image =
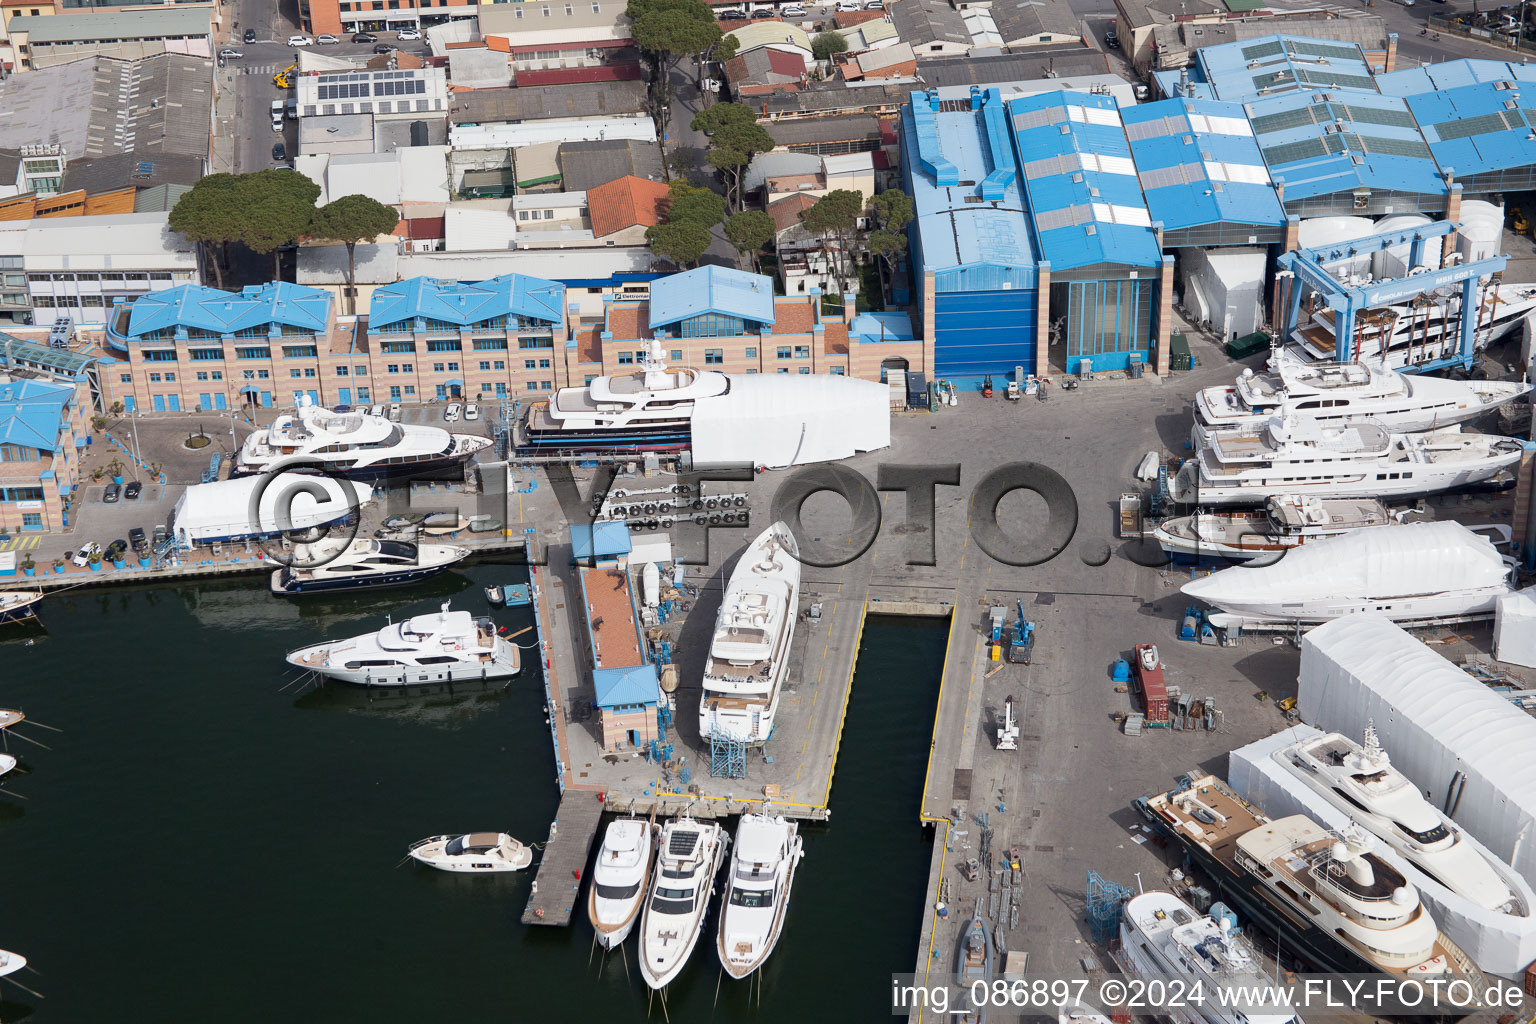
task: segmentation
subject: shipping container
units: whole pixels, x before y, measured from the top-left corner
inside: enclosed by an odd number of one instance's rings
[[[1226,344],[1225,348],[1226,354],[1232,359],[1243,359],[1268,349],[1271,343],[1271,338],[1267,333],[1260,331],[1234,339]]]
[[[1175,333],[1170,336],[1170,370],[1175,371],[1188,371],[1194,369],[1194,360],[1185,334]]]
[[[1137,687],[1143,699],[1147,727],[1168,727],[1170,723],[1167,689],[1157,647],[1153,644],[1139,644],[1134,647],[1133,665],[1136,671]]]

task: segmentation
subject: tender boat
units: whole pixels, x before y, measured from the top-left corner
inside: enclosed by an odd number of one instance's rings
[[[1437,493],[1479,483],[1518,463],[1523,445],[1518,439],[1462,432],[1455,427],[1420,434],[1395,434],[1367,422],[1339,428],[1325,428],[1315,420],[1276,416],[1259,432],[1240,429],[1213,431],[1207,444],[1181,466],[1168,488],[1173,501],[1188,505],[1260,505],[1274,494],[1303,494],[1333,497],[1403,498]]]
[[[1181,977],[1204,982],[1206,993],[1224,990],[1262,995],[1272,985],[1274,972],[1265,970],[1260,954],[1226,916],[1220,921],[1196,911],[1180,897],[1166,891],[1148,891],[1131,898],[1123,908],[1120,926],[1121,951],[1135,971],[1147,977]],[[1188,1008],[1183,1019],[1203,1020],[1209,1024],[1300,1024],[1294,1013],[1286,1007],[1261,999],[1224,1006],[1219,999],[1210,998]]]
[[[406,425],[360,411],[340,413],[317,406],[305,395],[300,398],[294,415],[279,416],[270,427],[256,430],[243,441],[231,476],[261,473],[292,460],[303,460],[292,468],[313,468],[364,480],[403,476],[419,476],[446,471],[459,471],[470,458],[492,446],[492,439],[474,434],[451,433],[438,427]]]
[[[1369,837],[1355,827],[1343,834],[1327,832],[1304,814],[1271,821],[1238,797],[1220,780],[1210,775],[1183,779],[1177,789],[1138,801],[1137,806],[1153,825],[1182,845],[1220,899],[1238,909],[1262,932],[1279,935],[1283,951],[1318,972],[1346,974],[1384,973],[1409,977],[1463,974],[1480,983],[1482,974],[1439,929],[1428,909],[1420,903],[1418,891],[1399,872],[1370,851]]]
[[[484,588],[485,595],[489,604],[496,606],[501,606],[505,604],[505,593],[504,588],[500,585],[492,585]]]
[[[287,663],[351,685],[388,686],[479,681],[509,678],[520,673],[518,646],[503,639],[488,616],[476,618],[463,611],[451,611],[446,601],[439,612],[413,616],[399,623],[390,623],[378,631],[343,640],[317,644],[288,653]]]
[[[1273,758],[1334,806],[1371,832],[1426,876],[1480,907],[1524,918],[1531,912],[1518,891],[1525,887],[1515,881],[1511,870],[1424,798],[1417,786],[1393,766],[1380,744],[1372,721],[1366,727],[1363,746],[1336,732],[1301,741],[1274,753]]]
[[[1263,510],[1224,509],[1168,519],[1157,525],[1152,534],[1167,555],[1178,560],[1222,559],[1232,561],[1267,561],[1307,542],[1371,527],[1393,525],[1399,522],[1380,501],[1369,498],[1328,498],[1288,494],[1270,496]]]
[[[14,756],[4,753],[0,753],[0,776],[7,774],[18,766],[18,761]]]
[[[296,546],[290,564],[273,572],[270,584],[273,594],[299,594],[386,587],[416,582],[436,575],[469,556],[470,549],[459,546],[358,538],[332,540]]]
[[[430,536],[444,536],[461,532],[469,527],[469,520],[455,513],[441,513],[427,516],[422,522],[421,527],[422,532]]]
[[[0,730],[10,728],[25,720],[26,716],[24,712],[16,709],[8,709],[0,708]]]
[[[660,839],[658,862],[641,922],[640,971],[651,989],[662,989],[679,974],[697,944],[713,889],[713,881],[724,857],[729,838],[718,824],[701,822],[682,816],[665,824]]]
[[[1282,415],[1311,418],[1325,425],[1342,425],[1367,419],[1388,431],[1406,433],[1437,429],[1465,422],[1530,392],[1531,385],[1524,382],[1464,381],[1399,373],[1374,361],[1338,362],[1304,362],[1289,350],[1279,349],[1271,360],[1271,371],[1258,373],[1246,368],[1233,386],[1204,388],[1195,395],[1193,446],[1199,448],[1213,430],[1261,430],[1271,416]]]
[[[594,867],[587,903],[588,917],[604,950],[610,950],[621,944],[632,930],[647,896],[659,829],[652,823],[636,818],[624,818],[609,823]]]
[[[36,617],[36,610],[44,596],[42,590],[0,590],[0,623],[25,621]]]
[[[443,871],[459,873],[485,873],[518,871],[527,868],[532,860],[532,850],[505,833],[482,832],[456,835],[441,835],[418,841],[409,847],[408,855],[420,864]]]
[[[732,573],[719,610],[704,671],[700,713],[700,734],[704,737],[717,736],[756,745],[766,742],[772,733],[797,618],[800,569],[797,543],[785,523],[775,522],[746,548]]]
[[[28,960],[20,954],[5,950],[0,950],[0,977],[14,973],[26,967]]]
[[[1508,580],[1511,569],[1489,539],[1454,521],[1411,523],[1385,530],[1368,530],[1320,540],[1297,548],[1270,566],[1231,566],[1183,585],[1182,593],[1221,610],[1209,619],[1216,626],[1322,622],[1357,612],[1376,612],[1398,622],[1426,622],[1491,615],[1498,598],[1511,590]]]
[[[991,931],[981,913],[981,902],[978,898],[972,919],[964,927],[957,940],[956,971],[962,991],[960,1008],[954,1009],[952,1019],[970,1024],[983,1024],[986,1018],[986,1004],[973,1002],[970,998],[973,986],[980,982],[985,987],[990,986],[994,971],[994,953]]]
[[[732,978],[742,979],[765,963],[781,934],[788,906],[796,867],[804,852],[796,823],[782,817],[745,813],[739,820],[717,934],[717,950],[724,969]]]

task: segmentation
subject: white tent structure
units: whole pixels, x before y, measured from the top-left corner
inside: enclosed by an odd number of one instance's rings
[[[1313,629],[1303,638],[1298,700],[1302,720],[1322,730],[1361,736],[1368,721],[1373,720],[1383,747],[1390,751],[1394,765],[1432,795],[1432,800],[1529,882],[1536,880],[1536,752],[1536,719],[1478,682],[1382,616],[1353,615]]]
[[[691,453],[696,466],[748,463],[773,468],[844,459],[857,453],[890,446],[890,402],[888,385],[839,375],[755,374],[730,376],[730,389],[724,394],[702,398],[696,403],[691,422]]]
[[[1455,521],[1410,523],[1387,530],[1365,529],[1318,540],[1290,550],[1277,562],[1261,567],[1235,566],[1183,585],[1182,593],[1222,609],[1232,622],[1321,622],[1357,612],[1377,611],[1398,622],[1492,614],[1497,597],[1509,592],[1508,568],[1490,540]]]
[[[1210,321],[1214,333],[1224,339],[1244,336],[1258,330],[1263,318],[1263,290],[1266,283],[1267,254],[1261,249],[1224,247],[1208,250],[1192,247],[1180,250],[1178,264],[1183,277],[1184,306],[1196,320]]]
[[[1536,895],[1521,877],[1507,878],[1528,909],[1523,917],[1487,909],[1456,893],[1424,874],[1380,839],[1371,836],[1374,851],[1413,883],[1442,930],[1486,972],[1516,979],[1536,957],[1536,918],[1528,910],[1536,905]],[[1274,754],[1287,746],[1323,735],[1321,731],[1303,724],[1231,751],[1227,780],[1237,794],[1260,808],[1273,819],[1304,813],[1329,830],[1342,831],[1350,825],[1350,817],[1328,802],[1274,759]],[[1463,833],[1485,854],[1489,853],[1468,831]]]
[[[173,512],[172,532],[179,546],[268,536],[330,524],[345,519],[374,496],[368,484],[322,476],[289,472],[270,476],[260,475],[189,486],[178,500]]]
[[[1518,592],[1500,596],[1495,611],[1494,652],[1497,660],[1527,667],[1536,667],[1536,586]]]

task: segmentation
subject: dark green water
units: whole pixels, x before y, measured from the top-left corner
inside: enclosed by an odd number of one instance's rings
[[[10,740],[25,769],[3,781],[25,801],[0,795],[0,946],[22,952],[41,973],[18,975],[43,1001],[0,981],[0,1019],[8,1022],[203,1021],[418,1021],[448,1015],[478,1020],[644,1020],[648,1002],[629,948],[631,982],[616,958],[587,964],[592,935],[583,918],[571,929],[528,929],[518,922],[533,872],[506,878],[461,877],[397,864],[410,841],[439,832],[502,829],[528,842],[543,840],[557,801],[541,688],[529,673],[503,691],[372,702],[344,687],[285,693],[284,650],[377,627],[384,615],[429,611],[442,599],[480,613],[484,582],[523,578],[521,569],[483,565],[414,589],[298,603],[271,598],[259,581],[173,589],[87,592],[47,601],[44,633],[0,632],[0,701],[64,732],[21,727],[52,750]],[[809,828],[785,934],[765,972],[761,1005],[749,1005],[745,984],[724,984],[714,1005],[718,964],[706,943],[668,995],[671,1021],[803,1021],[884,1017],[890,972],[911,970],[931,842],[915,821],[946,635],[939,621],[872,619],[867,625],[839,761],[831,825]],[[523,608],[496,614],[514,632],[532,620]]]

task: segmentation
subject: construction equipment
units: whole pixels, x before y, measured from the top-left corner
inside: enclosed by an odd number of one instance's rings
[[[273,82],[278,88],[286,90],[293,87],[293,75],[298,69],[297,63],[291,65],[276,73],[273,77]]]
[[[1000,604],[991,605],[988,611],[989,635],[989,658],[992,662],[1001,660],[1003,637],[1006,624],[1006,609]]]
[[[1035,624],[1025,618],[1022,600],[1017,601],[1018,618],[1013,627],[1011,642],[1008,651],[1008,661],[1017,664],[1029,664],[1035,639]]]
[[[1003,721],[999,726],[997,734],[996,749],[1001,750],[1014,751],[1018,749],[1018,740],[1021,733],[1014,716],[1014,699],[1012,694],[1005,699]]]

